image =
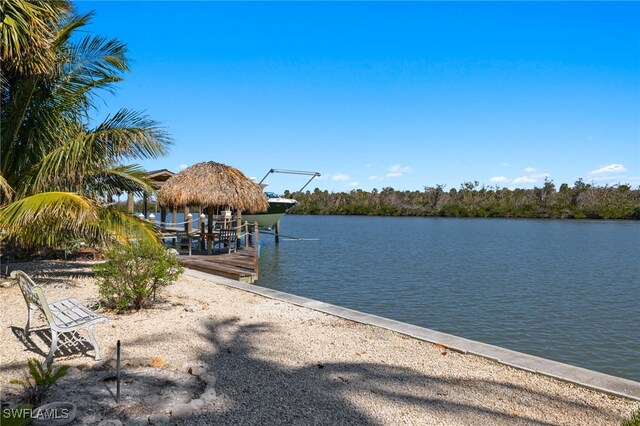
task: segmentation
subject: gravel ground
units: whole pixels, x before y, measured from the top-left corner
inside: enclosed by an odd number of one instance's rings
[[[151,309],[124,315],[103,312],[110,322],[96,326],[96,335],[106,359],[114,359],[116,340],[121,339],[124,358],[158,358],[167,362],[166,369],[179,369],[186,363],[200,363],[215,375],[217,398],[184,420],[174,420],[178,424],[398,424],[477,425],[481,424],[566,425],[616,425],[640,407],[640,402],[620,398],[509,367],[478,357],[449,351],[443,347],[414,339],[383,329],[356,323],[235,289],[185,276],[164,291],[158,304]],[[26,306],[17,286],[0,287],[0,385],[6,394],[8,380],[19,377],[29,357],[43,357],[48,350],[45,332],[34,331],[29,341],[24,341],[21,330],[26,319]],[[87,263],[39,262],[12,266],[30,272],[45,289],[49,301],[71,296],[90,303],[97,299],[97,288]],[[93,352],[77,352],[56,357],[56,361],[85,368],[94,364]]]

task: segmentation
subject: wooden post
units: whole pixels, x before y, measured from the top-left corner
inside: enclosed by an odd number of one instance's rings
[[[162,207],[161,206],[160,213],[160,217],[161,227],[166,227],[166,222],[167,212],[166,208]]]
[[[204,252],[204,233],[205,235],[204,226],[204,221],[202,217],[203,211],[203,210],[202,206],[198,206],[198,228],[200,232],[200,250]]]
[[[275,243],[279,243],[280,239],[280,221],[278,220],[275,225]]]
[[[242,227],[242,222],[241,215],[242,211],[241,210],[237,210],[236,215],[236,222],[235,226],[236,228],[236,250],[237,248],[238,242],[241,241]]]
[[[144,194],[143,199],[143,212],[142,212],[145,218],[147,218],[148,210],[148,198],[147,194]]]
[[[134,213],[134,198],[133,193],[128,193],[127,196],[127,209],[128,213]]]
[[[254,228],[255,232],[254,251],[254,271],[258,276],[259,262],[259,236],[258,225],[256,221]]]
[[[208,242],[207,246],[208,254],[211,255],[213,251],[213,242],[214,244],[213,237],[213,209],[210,205],[207,208],[207,217],[208,221],[207,226],[207,242]]]
[[[117,352],[116,357],[117,355],[116,364],[116,403],[119,403],[120,395],[120,374],[121,352],[121,341],[117,339]]]
[[[192,232],[192,217],[189,217],[190,211],[189,207],[185,205],[184,210],[184,216],[185,226],[185,230],[188,234]]]
[[[200,220],[200,248],[201,252],[205,250],[205,235],[206,237],[205,231],[205,227],[204,222],[201,218]]]

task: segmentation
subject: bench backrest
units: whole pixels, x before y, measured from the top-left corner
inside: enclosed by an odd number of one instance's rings
[[[54,318],[50,310],[43,290],[35,284],[31,278],[23,271],[18,270],[11,273],[11,277],[17,279],[25,301],[30,309],[34,306],[41,310],[50,324],[53,323]]]

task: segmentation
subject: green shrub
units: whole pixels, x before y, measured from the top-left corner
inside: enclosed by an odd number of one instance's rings
[[[118,245],[107,252],[107,262],[95,266],[94,270],[98,278],[100,295],[107,307],[120,311],[131,309],[140,309],[155,301],[156,292],[162,288],[174,282],[184,270],[179,264],[175,252],[156,244],[145,243],[134,245]]]
[[[636,411],[629,417],[622,422],[621,426],[640,426],[640,409]]]
[[[22,385],[23,389],[22,399],[26,403],[33,406],[38,406],[44,399],[48,391],[53,384],[67,373],[69,365],[63,365],[57,368],[53,369],[53,360],[46,364],[46,368],[35,359],[28,359],[28,373],[25,373],[25,378],[20,380],[11,380],[12,384]]]

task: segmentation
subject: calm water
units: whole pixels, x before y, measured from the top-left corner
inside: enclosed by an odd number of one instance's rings
[[[640,381],[640,262],[638,258],[640,222],[568,221],[537,220],[299,216],[283,217],[281,233],[318,241],[284,241],[275,246],[273,236],[261,234],[260,285],[362,311],[634,380]]]

